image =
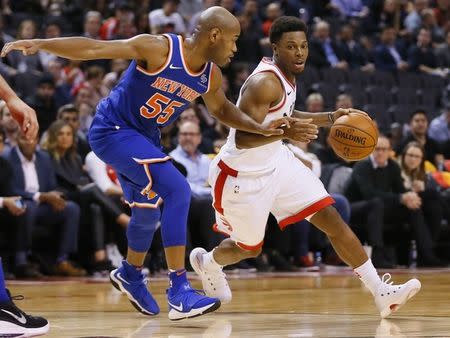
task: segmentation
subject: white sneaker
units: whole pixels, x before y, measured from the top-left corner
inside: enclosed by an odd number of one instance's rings
[[[106,245],[106,254],[112,265],[117,268],[121,266],[124,259],[115,243],[110,243]]]
[[[225,273],[220,268],[216,270],[205,269],[203,265],[203,255],[207,253],[206,249],[200,248],[196,248],[191,251],[190,256],[190,263],[195,272],[198,274],[202,281],[202,285],[205,292],[208,297],[218,298],[221,302],[223,304],[229,303],[232,298],[232,294],[229,286],[227,282]]]
[[[386,318],[392,313],[396,311],[419,291],[421,287],[420,281],[416,279],[411,279],[404,284],[397,285],[393,285],[393,282],[387,283],[391,280],[391,276],[388,272],[382,276],[382,282],[379,287],[376,293],[375,298],[375,302],[378,309],[382,318]]]

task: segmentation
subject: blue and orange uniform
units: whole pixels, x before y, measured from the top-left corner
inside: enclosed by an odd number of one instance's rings
[[[149,249],[157,223],[161,216],[161,233],[164,247],[177,246],[186,246],[186,228],[190,199],[190,188],[185,178],[172,164],[169,156],[163,152],[160,142],[160,128],[173,123],[192,101],[209,90],[213,66],[211,62],[205,64],[201,71],[194,73],[189,70],[183,56],[182,37],[171,34],[166,34],[169,44],[169,52],[165,63],[156,72],[149,72],[138,65],[136,61],[132,61],[119,83],[113,88],[109,96],[103,99],[98,105],[96,114],[89,132],[89,141],[96,155],[115,169],[124,192],[125,201],[132,207],[131,220],[127,230],[128,246],[136,252],[145,252]],[[141,304],[137,304],[129,297],[133,304],[142,312],[155,315],[160,309],[147,310]],[[161,215],[158,206],[164,200],[164,207]]]

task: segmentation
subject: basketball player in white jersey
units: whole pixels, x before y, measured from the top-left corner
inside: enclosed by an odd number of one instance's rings
[[[223,305],[232,299],[231,291],[222,270],[223,266],[233,264],[243,259],[257,256],[261,253],[267,220],[270,212],[275,216],[281,229],[304,218],[326,233],[335,250],[344,261],[353,268],[356,274],[372,293],[381,317],[386,318],[420,290],[421,284],[416,278],[400,285],[389,284],[390,274],[385,274],[381,280],[358,239],[332,206],[333,201],[318,178],[281,142],[283,138],[306,141],[316,138],[317,130],[315,126],[327,126],[340,116],[352,110],[343,110],[327,113],[307,113],[294,110],[296,92],[295,76],[303,71],[308,54],[308,46],[305,24],[297,18],[284,16],[276,20],[271,27],[270,38],[273,49],[273,59],[263,59],[241,88],[238,104],[239,108],[260,123],[286,116],[302,119],[297,122],[291,122],[284,135],[267,137],[231,129],[227,142],[210,166],[209,180],[212,187],[216,217],[215,230],[230,236],[210,252],[200,248],[194,249],[190,255],[191,265],[202,280],[203,287],[208,296],[219,298]]]

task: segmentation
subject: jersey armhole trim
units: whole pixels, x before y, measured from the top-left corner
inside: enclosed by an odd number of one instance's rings
[[[208,80],[208,87],[206,92],[205,93],[205,94],[209,92],[211,87],[212,75],[213,72],[215,67],[214,68],[214,63],[212,62],[210,62],[210,68]]]
[[[183,43],[183,39],[181,35],[176,36],[178,37],[179,44],[180,56],[183,66],[187,74],[191,76],[192,77],[197,77],[201,75],[205,71],[207,66],[208,66],[208,62],[206,63],[205,64],[203,68],[198,72],[196,73],[190,70],[185,61]]]
[[[274,71],[269,69],[266,69],[254,74],[254,75],[257,74],[267,72],[273,73],[276,76],[280,83],[282,87],[283,91],[283,97],[278,103],[271,107],[270,107],[268,112],[271,113],[272,113],[278,110],[285,104],[286,100],[286,92],[284,84],[282,80],[278,74]]]
[[[282,71],[270,58],[264,57],[262,60],[264,63],[272,65],[277,68],[277,69],[283,77],[287,83],[291,86],[294,91],[296,90],[296,85],[289,81],[285,75]]]
[[[169,43],[169,52],[167,57],[166,60],[163,65],[159,67],[156,71],[152,72],[150,72],[137,64],[136,67],[137,70],[149,76],[154,76],[162,72],[168,65],[171,61],[172,60],[173,48],[173,43],[171,37],[167,34],[163,34],[164,37],[168,39]]]

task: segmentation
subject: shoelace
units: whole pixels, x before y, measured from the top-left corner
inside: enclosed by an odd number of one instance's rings
[[[382,281],[384,284],[391,285],[393,284],[393,281],[392,281],[389,283],[388,283],[391,279],[391,274],[389,273],[385,273],[382,277]]]
[[[19,295],[11,296],[11,291],[10,293],[9,289],[6,289],[6,291],[8,295],[12,302],[14,300],[19,300],[19,301],[24,299],[26,298],[22,295]]]
[[[12,296],[11,299],[14,300],[20,300],[18,301],[23,300],[26,298],[22,295],[15,295],[17,296]]]
[[[391,277],[390,273],[385,273],[382,277],[381,281],[382,281],[379,291],[381,295],[381,296],[390,295],[392,291],[392,293],[394,293],[398,292],[401,287],[402,286],[398,285],[394,287],[393,283],[395,282],[391,281]]]

